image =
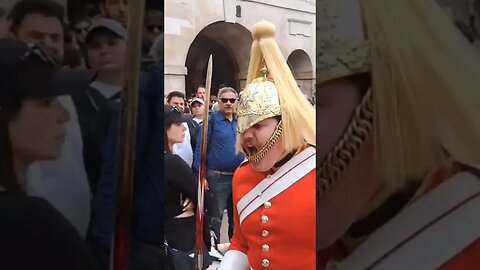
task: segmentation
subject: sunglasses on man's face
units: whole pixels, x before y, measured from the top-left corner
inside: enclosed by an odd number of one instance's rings
[[[238,100],[235,98],[222,98],[220,99],[222,103],[225,103],[230,102],[232,104],[233,104]]]

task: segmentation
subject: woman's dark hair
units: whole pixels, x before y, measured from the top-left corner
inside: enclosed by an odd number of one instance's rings
[[[170,154],[172,154],[172,152],[169,146],[167,132],[168,128],[169,130],[173,124],[168,125],[170,126],[164,126],[164,149],[165,153]]]
[[[9,122],[18,114],[20,107],[20,102],[16,103],[16,104],[0,108],[0,186],[3,187],[12,193],[22,193],[14,168],[13,161],[13,153],[11,139],[9,133]]]

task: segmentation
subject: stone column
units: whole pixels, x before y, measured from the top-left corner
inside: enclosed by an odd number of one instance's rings
[[[173,91],[179,91],[185,94],[185,78],[187,74],[187,68],[183,66],[165,66],[165,81],[164,83],[165,87],[164,91],[166,95],[167,94]]]

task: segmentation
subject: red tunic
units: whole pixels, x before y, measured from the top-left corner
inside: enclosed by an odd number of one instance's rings
[[[468,246],[460,250],[438,268],[438,270],[458,270],[456,269],[469,270],[480,269],[480,238],[473,238]],[[431,221],[424,227],[420,230],[412,234],[411,238],[401,241],[402,245],[407,244],[423,234],[439,222],[452,211],[473,199],[478,198],[480,194],[477,192],[471,195],[450,208],[443,210],[442,215]],[[319,252],[317,257],[318,269],[325,269],[329,261],[334,260],[344,260],[341,258],[345,258],[345,249],[342,249],[340,245],[335,245],[330,248]],[[440,184],[448,182],[453,175],[463,171],[462,167],[455,166],[450,170],[442,170],[438,172],[429,191],[430,192],[437,188]],[[373,265],[367,269],[376,269]],[[443,199],[438,197],[437,201]],[[383,258],[388,257],[386,253]],[[458,222],[464,222],[466,221],[460,220]],[[449,233],[458,233],[456,232],[446,232]],[[438,250],[442,250],[440,246]],[[430,252],[435,253],[435,250]],[[397,251],[392,251],[393,253]]]
[[[260,182],[267,177],[267,173],[255,172],[250,163],[239,167],[233,176],[233,195],[235,228],[230,250],[237,250],[247,254],[250,265],[254,270],[265,269],[291,269],[314,270],[316,257],[316,239],[315,234],[316,217],[315,170],[313,170],[297,182],[246,217],[242,224],[239,224],[239,217],[236,206],[240,199],[251,190]],[[269,220],[265,223],[261,222],[262,216],[267,216]]]
[[[476,241],[445,264],[437,270],[475,270],[480,268],[480,239],[477,239]]]

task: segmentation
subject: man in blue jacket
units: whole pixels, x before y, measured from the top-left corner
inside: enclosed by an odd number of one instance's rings
[[[216,236],[220,236],[221,221],[225,208],[228,212],[229,234],[230,239],[233,234],[233,223],[232,188],[232,180],[234,172],[244,159],[245,155],[243,153],[236,155],[237,120],[235,113],[235,109],[238,97],[236,90],[230,87],[223,87],[218,91],[219,103],[219,111],[212,113],[209,117],[208,122],[207,145],[206,168],[207,166],[206,177],[210,191],[217,200],[217,212],[211,214],[212,218],[216,221],[213,225]],[[194,160],[193,169],[198,174],[200,165],[202,133],[201,130],[198,134],[196,148],[194,152]]]

